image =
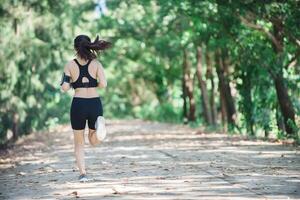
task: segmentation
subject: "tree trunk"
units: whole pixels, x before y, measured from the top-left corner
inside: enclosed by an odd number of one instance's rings
[[[19,133],[18,127],[19,123],[19,117],[18,113],[14,113],[13,115],[12,126],[12,130],[13,136],[12,138],[14,141],[18,139]]]
[[[217,109],[216,111],[215,100],[215,95],[214,93],[215,89],[213,76],[212,65],[210,56],[208,52],[206,52],[206,59],[207,71],[206,76],[208,81],[209,79],[211,84],[210,103],[210,105],[211,111],[210,109],[212,121],[213,126],[214,125],[216,125]]]
[[[195,101],[193,93],[193,80],[191,77],[190,68],[190,64],[187,57],[187,53],[185,49],[184,54],[183,66],[184,76],[184,81],[186,88],[187,95],[189,99],[189,112],[188,116],[190,121],[195,121],[196,118],[195,113],[196,109],[195,105]]]
[[[227,132],[228,128],[227,112],[226,107],[226,102],[224,92],[222,88],[221,90],[222,86],[220,82],[219,83],[219,87],[220,97],[221,113],[221,119],[223,127],[223,132]]]
[[[231,90],[228,77],[228,64],[226,61],[227,57],[228,58],[222,50],[221,58],[221,61],[220,61],[222,69],[224,76],[223,75],[224,79],[225,93],[225,98],[227,113],[227,119],[229,124],[234,125],[235,123],[235,118],[236,112],[233,98],[231,92]]]
[[[227,132],[227,115],[225,99],[224,85],[224,78],[222,72],[221,74],[220,63],[220,53],[217,51],[215,55],[215,61],[217,74],[219,81],[218,80],[218,85],[220,96],[220,100],[221,114],[221,118],[223,130],[223,132]]]
[[[253,119],[253,105],[251,92],[252,88],[252,84],[251,80],[252,70],[253,69],[249,68],[241,75],[241,78],[243,82],[242,89],[240,94],[243,96],[243,100],[242,102],[243,106],[244,114],[246,125],[247,130],[248,134],[250,131],[250,135],[253,136],[255,135],[253,128],[254,124]]]
[[[19,33],[18,24],[18,19],[14,18],[13,21],[13,26],[15,35],[17,35],[18,37]]]
[[[201,91],[202,96],[201,94],[203,108],[204,118],[206,123],[210,125],[212,124],[212,118],[209,106],[209,101],[207,89],[206,84],[202,77],[202,72],[203,68],[202,63],[202,51],[201,47],[197,47],[197,67],[196,74],[198,79],[199,87]]]
[[[282,114],[284,119],[284,123],[287,134],[292,135],[295,131],[293,127],[293,124],[295,124],[295,114],[294,109],[292,103],[289,98],[287,89],[284,84],[284,80],[283,79],[282,74],[277,74],[277,75],[274,79],[277,96],[280,108]]]
[[[219,49],[216,54],[216,67],[219,80],[219,87],[221,99],[221,109],[223,104],[222,114],[224,115],[226,110],[226,116],[228,124],[232,126],[235,124],[235,110],[233,98],[231,94],[231,90],[229,84],[229,82],[226,76],[225,71],[227,70],[226,67],[227,67],[225,62],[224,61],[224,57],[223,59],[220,51]]]
[[[280,58],[283,53],[283,49],[284,43],[283,44],[284,32],[284,26],[282,20],[282,19],[277,18],[273,18],[272,20],[274,36],[277,42],[277,45],[273,44],[273,48],[277,55],[277,58],[279,62],[276,62],[277,66],[275,67],[279,67],[279,69],[275,69],[275,75],[273,75],[273,79],[281,112],[284,119],[285,131],[286,129],[287,134],[291,135],[295,133],[293,126],[295,123],[295,113],[293,105],[288,94],[288,89],[285,85],[285,81],[283,76],[282,74],[283,64]]]
[[[276,108],[276,121],[278,129],[284,132],[286,131],[285,128],[284,120],[283,119],[282,114],[279,103],[278,106]]]
[[[182,90],[183,106],[183,120],[184,124],[187,124],[188,120],[187,106],[187,102],[186,97],[187,99],[186,91],[186,87],[184,78],[185,74],[184,75],[184,71],[183,69],[182,82]]]

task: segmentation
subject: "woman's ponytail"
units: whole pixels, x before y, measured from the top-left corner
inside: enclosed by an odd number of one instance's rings
[[[111,43],[104,40],[99,40],[99,36],[97,36],[93,43],[88,36],[84,35],[80,35],[76,37],[74,41],[74,46],[77,52],[77,55],[86,60],[90,60],[96,58],[98,53],[105,50],[106,49],[111,47]]]
[[[93,43],[91,43],[89,44],[89,48],[94,51],[99,51],[104,50],[110,47],[111,45],[111,43],[103,40],[99,40],[99,36],[97,36]]]

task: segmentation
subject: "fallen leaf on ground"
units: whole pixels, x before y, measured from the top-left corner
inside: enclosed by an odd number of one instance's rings
[[[73,191],[72,193],[68,194],[68,196],[73,195],[77,198],[79,198],[78,193],[77,191]]]
[[[114,188],[112,188],[113,192],[113,194],[126,194],[126,192],[121,192],[117,190]]]
[[[114,188],[111,189],[114,191],[113,194],[122,194]]]
[[[15,175],[18,175],[23,176],[27,174],[24,172],[19,172]]]
[[[39,183],[39,181],[30,180],[27,182],[32,183]]]

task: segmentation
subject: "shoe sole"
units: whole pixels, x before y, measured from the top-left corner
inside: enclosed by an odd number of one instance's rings
[[[95,125],[97,138],[101,141],[102,141],[106,138],[106,134],[105,121],[104,117],[100,116],[99,116],[96,121]],[[99,126],[101,127],[98,127]]]
[[[84,179],[80,179],[79,182],[88,182],[90,180],[86,178],[82,178]]]

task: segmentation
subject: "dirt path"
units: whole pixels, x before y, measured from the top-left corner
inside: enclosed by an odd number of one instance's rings
[[[74,159],[72,133],[68,126],[46,134],[34,134],[20,141],[16,148],[1,155],[0,166],[0,199],[100,199],[143,200],[208,199],[300,199],[300,163],[299,148],[269,142],[243,140],[237,137],[231,137],[221,134],[202,134],[192,129],[183,126],[140,121],[141,120],[119,121],[108,121],[107,127],[109,136],[107,141],[98,147],[94,148],[86,144],[86,161],[88,176],[94,180],[87,183],[78,183],[77,179],[78,175]]]

